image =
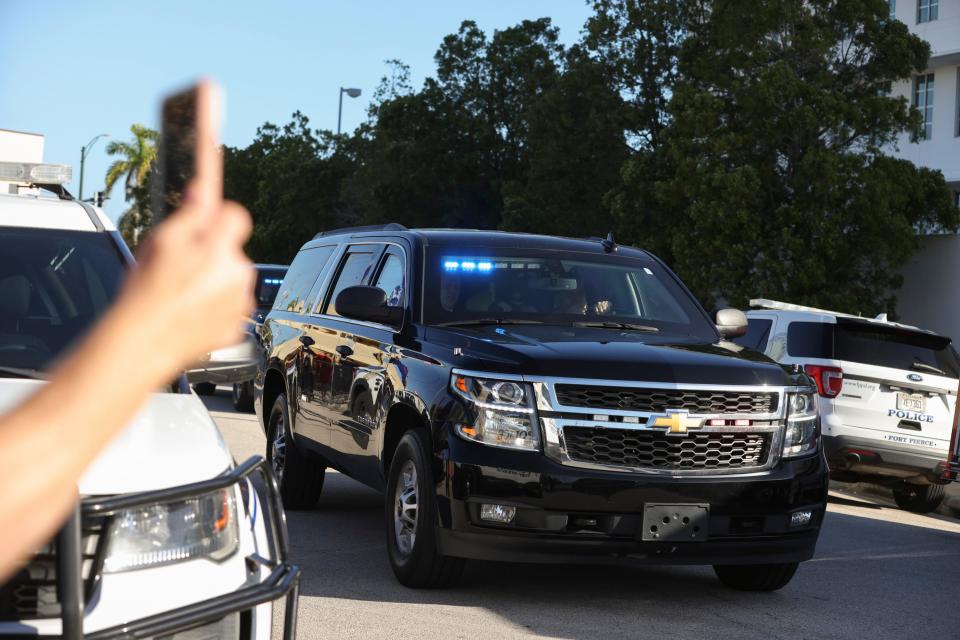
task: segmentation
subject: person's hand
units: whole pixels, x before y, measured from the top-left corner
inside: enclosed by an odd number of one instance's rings
[[[243,323],[254,308],[253,292],[256,271],[242,250],[251,230],[250,216],[242,206],[212,197],[196,181],[188,192],[185,204],[152,232],[126,285],[124,298],[129,297],[140,313],[149,314],[140,320],[153,335],[147,348],[165,350],[175,368],[187,367],[199,361],[208,351],[240,342],[243,337]]]

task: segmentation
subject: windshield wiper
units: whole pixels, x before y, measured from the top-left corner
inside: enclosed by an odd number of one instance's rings
[[[540,325],[545,323],[538,320],[512,319],[482,318],[477,319],[454,321],[434,324],[433,326],[439,327],[463,327],[483,325]]]
[[[647,332],[660,332],[659,328],[653,326],[630,323],[609,321],[584,321],[582,322],[574,322],[573,325],[578,327],[599,328],[605,328],[622,329]]]
[[[37,369],[27,368],[21,368],[4,366],[0,366],[0,377],[7,377],[33,379],[46,379],[45,373]]]
[[[921,370],[945,376],[946,374],[944,371],[932,365],[921,362],[916,361],[911,365],[911,369],[916,370]]]

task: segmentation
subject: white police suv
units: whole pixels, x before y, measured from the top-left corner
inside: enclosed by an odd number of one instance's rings
[[[128,637],[201,638],[268,638],[273,631],[274,602],[285,603],[284,634],[293,638],[299,569],[288,562],[285,522],[273,478],[262,459],[253,458],[237,467],[207,410],[182,377],[152,396],[138,415],[93,464],[79,483],[80,504],[59,534],[0,589],[0,636],[86,638]],[[0,414],[43,386],[46,369],[92,325],[113,300],[132,258],[116,229],[101,210],[72,198],[62,186],[71,176],[66,166],[0,162],[0,305]],[[84,438],[84,425],[76,424],[76,438]]]
[[[960,373],[960,359],[949,338],[925,330],[888,321],[884,315],[871,319],[764,299],[750,300],[748,333],[735,341],[761,352],[782,363],[801,366],[815,381],[819,391],[824,446],[833,480],[876,483],[892,488],[897,505],[909,511],[926,512],[936,509],[944,497],[944,487],[955,474],[957,440],[954,419]]]

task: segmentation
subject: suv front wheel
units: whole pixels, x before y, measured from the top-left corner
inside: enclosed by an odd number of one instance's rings
[[[899,508],[916,513],[928,513],[934,511],[939,507],[945,496],[945,486],[932,484],[923,486],[915,485],[908,485],[893,489],[893,495],[894,499]]]
[[[401,439],[394,454],[389,471],[385,503],[385,513],[388,553],[392,568],[398,580],[407,587],[430,588],[452,586],[462,573],[465,560],[441,555],[437,547],[437,510],[427,446],[429,439],[425,431],[415,429],[406,432]]]
[[[748,565],[715,565],[714,570],[720,582],[729,587],[744,591],[774,591],[782,588],[788,584],[793,577],[798,567],[798,563],[782,563],[780,564]]]
[[[322,489],[325,476],[325,466],[319,463],[315,458],[307,457],[298,450],[292,437],[287,400],[284,394],[280,394],[276,399],[269,415],[267,434],[267,458],[278,483],[284,508],[292,510],[310,509],[316,504]]]

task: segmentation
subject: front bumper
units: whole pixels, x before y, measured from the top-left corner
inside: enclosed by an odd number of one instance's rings
[[[296,624],[296,609],[298,598],[300,570],[296,565],[284,563],[275,567],[265,580],[254,586],[202,602],[84,635],[85,640],[97,640],[120,637],[131,638],[145,638],[170,634],[211,624],[231,614],[251,609],[259,605],[285,599],[284,640],[294,640]]]
[[[285,603],[283,626],[283,640],[294,640],[296,633],[296,618],[299,589],[300,567],[288,561],[288,537],[284,512],[275,479],[265,460],[259,456],[254,456],[235,468],[215,478],[193,484],[135,494],[124,494],[107,498],[90,498],[83,501],[57,536],[56,545],[57,590],[61,609],[61,635],[57,636],[68,640],[116,638],[145,638],[176,633],[215,624],[226,616],[283,599]],[[80,566],[85,561],[80,552],[81,511],[84,518],[108,518],[121,511],[145,505],[180,500],[233,486],[245,481],[260,498],[258,504],[262,505],[268,543],[264,549],[245,558],[248,570],[265,569],[268,573],[261,581],[229,593],[146,617],[122,622],[115,626],[83,634],[84,588]]]
[[[669,477],[578,469],[556,463],[541,454],[497,449],[451,437],[440,459],[443,482],[437,487],[440,518],[439,543],[441,552],[452,556],[490,560],[530,562],[661,564],[760,564],[804,561],[813,556],[826,505],[829,478],[823,453],[796,460],[781,461],[771,470],[753,474],[704,477]],[[653,503],[674,505],[709,504],[707,537],[697,542],[667,542],[644,540],[642,529],[645,505]],[[481,503],[515,506],[516,515],[512,524],[495,524],[479,519]],[[813,516],[807,525],[791,527],[791,513],[809,510]]]

